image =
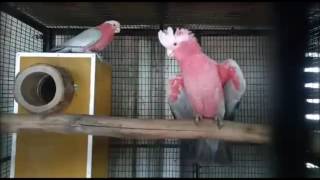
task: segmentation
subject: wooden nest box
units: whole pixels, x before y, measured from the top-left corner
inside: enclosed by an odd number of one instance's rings
[[[89,53],[17,53],[16,58],[16,73],[14,113],[19,114],[39,114],[44,115],[61,113],[66,114],[99,115],[111,115],[111,103],[112,81],[111,66],[102,62],[97,59],[95,54]],[[63,134],[39,131],[35,130],[22,130],[13,134],[12,148],[11,177],[77,177],[81,178],[90,177],[107,177],[108,164],[108,139],[105,137],[101,137],[84,134]]]

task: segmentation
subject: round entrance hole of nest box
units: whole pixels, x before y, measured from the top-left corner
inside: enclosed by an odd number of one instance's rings
[[[49,75],[48,75],[46,76],[45,76],[41,79],[40,80],[37,89],[37,93],[40,99],[41,98],[44,102],[48,103],[54,98],[56,91],[56,86],[53,78]]]
[[[56,84],[53,78],[49,74],[41,72],[34,72],[25,77],[26,78],[22,81],[21,88],[21,94],[26,102],[34,106],[41,106],[50,103],[54,98],[56,94]]]
[[[18,103],[30,112],[35,113],[49,113],[56,112],[62,110],[65,106],[69,104],[72,99],[74,90],[73,87],[73,81],[71,77],[67,71],[61,68],[43,64],[32,66],[24,70],[19,73],[16,79],[15,90],[15,98]]]

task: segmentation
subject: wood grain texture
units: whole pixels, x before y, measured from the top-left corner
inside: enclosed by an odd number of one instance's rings
[[[212,139],[217,139],[234,142],[253,143],[261,144],[270,142],[270,128],[266,126],[253,124],[245,124],[237,122],[224,121],[224,126],[222,129],[218,129],[217,124],[211,120],[201,122],[197,125],[192,121],[183,121],[156,119],[134,119],[117,117],[105,116],[75,115],[51,115],[49,116],[16,114],[0,114],[2,132],[16,132],[20,129],[35,129],[50,132],[70,134],[71,133],[81,133],[90,134],[98,136],[103,136],[121,138],[146,139],[164,139],[168,138],[187,139],[207,138]]]

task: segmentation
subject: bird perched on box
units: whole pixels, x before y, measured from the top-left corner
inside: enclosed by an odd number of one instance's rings
[[[201,118],[217,119],[219,129],[223,126],[221,120],[226,118],[230,120],[234,119],[234,113],[239,106],[240,100],[244,93],[246,88],[246,83],[242,72],[239,66],[234,60],[230,59],[224,61],[220,64],[203,53],[199,44],[191,32],[185,29],[177,29],[174,35],[171,27],[164,31],[159,31],[158,35],[160,42],[167,50],[167,56],[173,57],[177,60],[182,73],[169,80],[168,93],[168,100],[171,111],[175,119],[195,119],[197,123]],[[195,150],[189,150],[191,155],[195,153],[195,162],[230,162],[231,156],[230,150],[224,142],[209,139],[201,140],[191,141],[187,142],[189,148],[195,147]]]
[[[115,34],[120,32],[120,24],[118,21],[110,20],[111,21],[106,21],[99,25],[95,27],[90,28],[84,31],[60,45],[55,47],[49,51],[52,51],[50,52],[67,53],[98,53],[102,51],[111,43],[113,39]]]

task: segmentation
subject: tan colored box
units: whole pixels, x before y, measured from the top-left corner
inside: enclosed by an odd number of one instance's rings
[[[83,134],[73,134],[71,135],[28,130],[24,130],[17,133],[13,134],[12,146],[11,177],[78,177],[82,178],[89,177],[108,177],[108,139],[103,137],[99,137]],[[17,53],[16,58],[16,74],[29,66],[41,63],[61,67],[67,70],[71,75],[74,81],[76,87],[72,101],[62,112],[66,114],[106,115],[111,115],[112,81],[112,73],[111,66],[96,59],[96,55],[92,53]],[[23,107],[15,102],[14,113],[28,113]]]

